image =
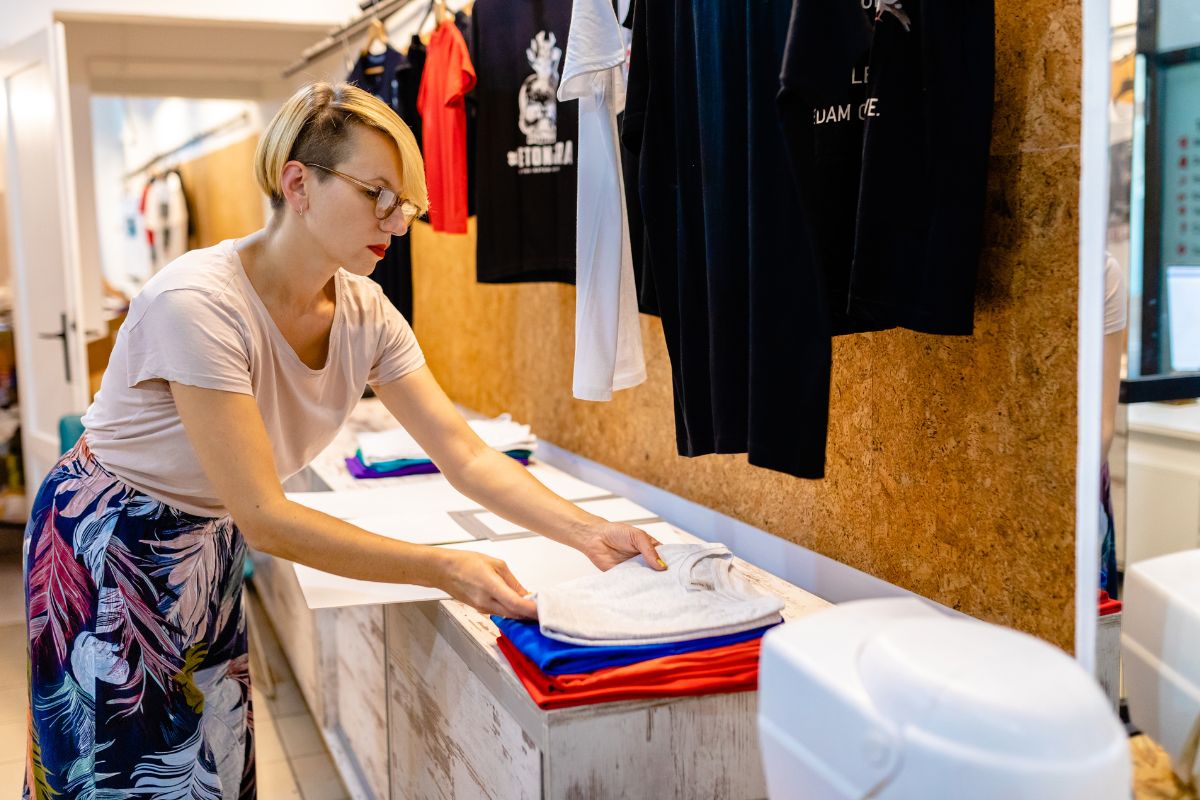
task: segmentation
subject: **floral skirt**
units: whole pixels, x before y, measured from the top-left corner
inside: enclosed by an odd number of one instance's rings
[[[246,631],[242,604],[244,541],[230,517],[208,518],[184,513],[151,498],[121,481],[94,460],[83,439],[55,465],[38,492],[23,542],[30,685],[29,755],[24,798],[168,798],[172,800],[229,800],[255,797],[253,729]]]

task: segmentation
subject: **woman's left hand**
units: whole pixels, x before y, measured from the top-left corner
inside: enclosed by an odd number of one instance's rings
[[[574,544],[583,553],[601,570],[606,570],[640,554],[651,568],[658,570],[666,569],[666,565],[657,554],[656,549],[661,543],[642,530],[626,523],[602,521],[586,526]]]

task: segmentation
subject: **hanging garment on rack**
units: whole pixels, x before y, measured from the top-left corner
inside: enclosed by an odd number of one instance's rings
[[[577,121],[575,113],[565,113],[557,98],[562,50],[567,44],[572,0],[476,0],[472,13],[474,48],[478,70],[478,122],[476,200],[478,208],[477,278],[484,283],[555,281],[572,284],[575,279],[575,225]]]
[[[629,148],[622,134],[620,141],[620,152],[625,199],[635,283],[637,290],[639,311],[644,314],[659,315],[652,273],[648,266],[644,229],[644,222],[638,190],[638,156],[636,151]],[[630,0],[621,25],[625,56],[623,75],[627,86],[633,22],[638,0]],[[624,110],[617,115],[618,130],[625,131]]]
[[[451,233],[467,233],[467,201],[466,122],[464,95],[474,87],[476,78],[464,38],[452,22],[444,21],[436,28],[428,46],[418,102],[422,117],[426,174],[430,200],[429,219],[434,230]]]
[[[367,52],[361,56],[346,80],[372,94],[387,104],[410,127],[420,145],[421,129],[417,100],[424,62],[425,47],[416,36],[407,56],[390,47],[377,54]],[[410,236],[392,236],[384,256],[377,264],[370,277],[380,285],[385,295],[411,324],[413,317],[413,295]]]
[[[639,188],[649,256],[672,372],[678,452],[686,456],[747,452],[750,464],[812,479],[824,474],[831,352],[827,306],[791,174],[775,101],[789,10],[786,4],[697,0],[693,3],[645,2],[636,7],[623,140],[639,157]]]
[[[476,216],[476,174],[478,106],[475,89],[466,93],[464,104],[466,119],[466,139],[468,216]],[[471,15],[461,10],[454,13],[454,22],[467,45],[469,55],[473,64],[475,63],[473,20]]]
[[[831,300],[835,332],[903,327],[932,334],[965,335],[972,333],[975,285],[981,248],[994,87],[994,13],[992,0],[957,4],[881,0],[865,11],[857,4],[794,0],[779,99],[795,170]]]
[[[816,259],[824,276],[829,302],[832,333],[839,334],[885,329],[893,326],[857,320],[847,312],[862,162],[862,141],[866,113],[877,113],[867,102],[866,80],[875,8],[864,10],[859,3],[798,1],[794,4],[783,69],[783,90],[779,96],[781,115],[786,124],[792,166],[813,237]]]
[[[142,204],[143,220],[151,250],[151,262],[154,271],[158,271],[188,251],[191,226],[190,203],[184,190],[181,176],[178,170],[171,170],[163,174],[151,178],[144,191]]]
[[[625,45],[610,0],[575,0],[561,83],[558,90],[559,100],[577,100],[579,127],[576,257],[577,261],[575,350],[573,393],[577,399],[604,401],[611,399],[613,391],[636,386],[646,379],[628,222],[626,213],[616,114],[625,107]]]
[[[119,266],[120,273],[123,277],[118,287],[131,298],[153,274],[151,263],[151,251],[148,243],[141,203],[142,192],[135,194],[126,193],[122,199],[122,262]],[[115,278],[108,274],[108,281],[114,282]]]

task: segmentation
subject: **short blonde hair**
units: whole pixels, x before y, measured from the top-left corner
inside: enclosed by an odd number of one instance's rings
[[[284,165],[291,160],[334,167],[350,156],[350,134],[353,127],[362,126],[380,131],[393,140],[398,148],[401,166],[401,186],[397,187],[400,196],[416,205],[422,215],[428,210],[428,197],[422,157],[414,136],[408,126],[381,100],[351,84],[315,82],[304,86],[285,102],[264,131],[255,153],[255,173],[258,184],[269,197],[273,209],[281,208],[284,202],[281,182]],[[324,172],[319,172],[319,181],[327,177]]]

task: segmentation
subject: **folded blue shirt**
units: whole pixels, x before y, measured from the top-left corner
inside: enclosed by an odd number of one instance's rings
[[[621,666],[661,657],[699,651],[747,641],[763,636],[773,625],[726,635],[678,642],[620,646],[585,646],[556,641],[542,634],[536,621],[514,620],[493,615],[491,619],[520,652],[537,665],[542,672],[551,675],[589,673],[602,668]]]

